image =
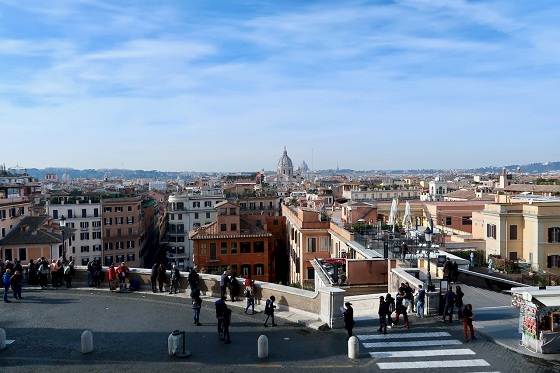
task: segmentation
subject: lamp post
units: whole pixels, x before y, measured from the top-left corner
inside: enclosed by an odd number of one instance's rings
[[[66,261],[66,257],[65,238],[65,232],[66,222],[66,218],[62,215],[59,220],[59,224],[62,229],[61,228],[62,234],[62,255],[63,263],[67,262]]]
[[[430,257],[431,247],[432,231],[429,226],[424,232],[426,244],[427,244],[428,263],[427,274],[427,285],[428,291],[433,291],[434,287],[433,283],[432,282],[430,268]]]

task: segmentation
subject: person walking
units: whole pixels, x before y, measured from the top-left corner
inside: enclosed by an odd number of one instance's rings
[[[159,292],[163,292],[164,286],[164,285],[167,281],[166,269],[165,268],[164,264],[160,264],[158,268],[157,275],[159,290]]]
[[[11,283],[11,271],[10,269],[6,269],[2,278],[4,290],[3,297],[4,302],[9,303],[11,302],[8,298],[9,291]]]
[[[176,265],[173,265],[171,271],[171,284],[169,294],[177,294],[178,285],[180,276],[180,272]]]
[[[158,267],[159,267],[158,263],[154,263],[153,267],[151,268],[150,279],[153,293],[156,293],[157,291],[157,281]]]
[[[87,263],[87,280],[89,288],[94,286],[94,274],[95,270],[94,266],[95,262],[95,259],[93,259]]]
[[[217,331],[221,338],[222,341],[223,339],[223,322],[224,312],[225,308],[227,308],[225,303],[226,299],[225,296],[223,296],[215,302],[215,309],[217,321]]]
[[[122,262],[117,269],[117,274],[119,279],[120,289],[122,291],[126,290],[126,280],[128,276],[129,270],[129,268],[124,264],[126,263]]]
[[[408,248],[407,244],[403,241],[401,245],[401,251],[402,261],[404,262],[408,253]]]
[[[452,276],[451,274],[452,279],[451,279],[453,283],[456,283],[458,279],[459,273],[459,269],[458,264],[456,260],[454,260],[452,266]]]
[[[277,324],[275,324],[274,315],[274,310],[276,307],[276,305],[274,305],[275,300],[275,296],[273,295],[268,299],[266,301],[265,308],[264,312],[267,316],[265,321],[263,325],[266,327],[268,327],[267,323],[269,319],[270,317],[272,321],[272,327],[277,326]]]
[[[387,303],[388,310],[387,317],[392,329],[394,322],[393,324],[392,314],[395,310],[396,309],[395,300],[391,295],[392,294],[388,293],[387,294],[385,298],[385,302]]]
[[[191,294],[192,296],[192,304],[194,312],[194,324],[198,326],[201,326],[200,319],[200,314],[202,306],[202,300],[200,296],[200,291],[201,290],[197,289]]]
[[[228,308],[225,302],[224,301],[223,320],[223,338],[225,344],[230,344],[231,342],[229,329],[231,322],[231,309]]]
[[[383,334],[387,334],[387,317],[391,317],[389,315],[389,303],[385,301],[384,297],[380,295],[379,302],[380,300],[378,311],[380,326],[378,330],[378,332],[383,332]]]
[[[237,295],[238,295],[239,289],[239,284],[235,273],[233,273],[229,281],[229,289],[231,301],[234,302]]]
[[[452,290],[453,286],[449,286],[449,287],[443,299],[444,303],[443,318],[443,322],[447,321],[446,320],[446,317],[449,313],[449,322],[452,323],[452,318],[454,305],[456,297],[455,293]]]
[[[244,291],[244,295],[246,298],[246,305],[245,312],[246,314],[250,306],[252,309],[252,314],[254,314],[255,313],[254,308],[254,288],[252,284],[253,283],[249,283],[248,287],[246,284]]]
[[[352,305],[350,302],[346,302],[343,314],[343,318],[345,327],[348,333],[348,340],[351,336],[352,338],[353,329],[355,322],[353,316],[353,310]]]
[[[404,327],[409,328],[409,323],[407,311],[407,307],[403,304],[406,298],[406,294],[402,291],[398,293],[397,294],[396,301],[396,305],[395,309],[396,309],[395,319],[393,325],[394,326],[398,324],[400,314],[404,315],[403,316]]]
[[[474,316],[472,310],[472,306],[471,304],[467,304],[463,310],[463,326],[464,338],[465,342],[469,341],[467,332],[467,328],[469,328],[472,341],[478,339],[475,337],[473,324],[472,323]]]
[[[417,287],[419,288],[417,296],[416,314],[418,318],[423,318],[424,316],[425,294],[426,296],[425,289],[424,291],[422,284]]]
[[[198,287],[199,279],[199,275],[194,267],[189,273],[188,277],[188,281],[190,288],[192,294]]]

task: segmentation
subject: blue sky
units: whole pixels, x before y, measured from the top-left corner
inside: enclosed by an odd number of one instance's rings
[[[274,170],[285,146],[296,167],[304,160],[315,169],[348,168],[360,170],[383,169],[457,168],[559,161],[560,103],[560,1],[505,1],[423,0],[371,1],[219,1],[197,0],[140,1],[58,0],[48,1],[0,0],[0,103],[1,163],[9,167],[45,167],[155,169],[167,171],[247,171]]]

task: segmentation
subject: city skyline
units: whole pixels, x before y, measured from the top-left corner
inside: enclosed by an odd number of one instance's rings
[[[119,168],[170,171],[210,171],[227,172],[273,170],[285,147],[296,168],[304,161],[314,170],[337,169],[376,170],[389,169],[463,168],[556,161],[556,140],[560,131],[554,120],[558,115],[558,26],[555,16],[560,9],[556,2],[532,3],[504,1],[418,0],[385,1],[236,3],[221,1],[111,3],[107,1],[59,1],[40,6],[34,2],[0,0],[0,126],[3,135],[1,164],[30,168],[65,167],[76,169]]]

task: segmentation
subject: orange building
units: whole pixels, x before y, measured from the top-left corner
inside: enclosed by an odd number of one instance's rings
[[[274,259],[274,240],[273,235],[262,228],[255,225],[240,215],[240,207],[236,204],[226,201],[216,204],[217,220],[211,223],[197,228],[189,233],[189,237],[193,242],[193,259],[195,264],[201,272],[219,274],[229,268],[231,272],[243,277],[250,275],[255,280],[270,282],[275,282]]]

